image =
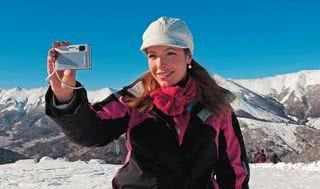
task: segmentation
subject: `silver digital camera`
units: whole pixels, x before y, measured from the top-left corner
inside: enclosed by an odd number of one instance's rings
[[[79,44],[75,45],[61,46],[54,49],[58,52],[58,56],[55,62],[55,70],[63,70],[70,69],[74,70],[85,69],[90,69],[92,68],[91,59],[91,47],[87,44]]]

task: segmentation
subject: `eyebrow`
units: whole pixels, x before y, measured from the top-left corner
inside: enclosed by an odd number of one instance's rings
[[[164,50],[164,51],[175,50],[176,52],[177,49],[170,47],[165,49]]]

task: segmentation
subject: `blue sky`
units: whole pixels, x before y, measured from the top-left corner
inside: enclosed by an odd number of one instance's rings
[[[263,1],[259,0],[225,1],[210,0],[204,1],[169,1],[165,0],[157,1],[80,1],[24,1],[18,1],[2,2],[0,9],[0,88],[12,88],[18,86],[25,88],[33,88],[47,86],[46,77],[46,61],[47,51],[54,40],[67,40],[74,44],[79,43],[88,43],[92,45],[93,61],[93,70],[77,71],[77,79],[83,83],[89,90],[105,87],[117,88],[128,84],[147,69],[147,60],[139,50],[142,34],[150,22],[161,16],[179,17],[185,20],[193,34],[195,42],[195,59],[208,69],[211,74],[215,73],[227,78],[252,78],[263,77],[309,69],[320,69],[320,1],[276,0]]]

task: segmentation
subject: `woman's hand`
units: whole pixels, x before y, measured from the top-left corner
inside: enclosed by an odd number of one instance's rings
[[[51,88],[59,103],[68,103],[72,99],[74,94],[74,90],[61,83],[56,74],[53,74],[50,79],[50,82]],[[54,67],[55,61],[59,55],[58,56],[58,52],[53,49],[56,48],[60,46],[66,46],[70,44],[67,42],[54,42],[53,44],[53,48],[49,49],[48,56],[47,65],[47,69],[48,75],[49,75],[54,72]],[[63,82],[71,86],[75,87],[76,85],[76,77],[75,79],[76,71],[74,70],[60,70],[62,71],[57,71],[57,73],[60,77]]]

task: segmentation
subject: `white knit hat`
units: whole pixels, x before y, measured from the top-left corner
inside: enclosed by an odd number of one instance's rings
[[[188,48],[190,51],[193,56],[193,54],[194,46],[192,34],[191,33],[184,21],[178,18],[162,17],[160,17],[160,18],[150,24],[143,34],[142,39],[143,41],[140,50],[144,51],[147,48],[152,46],[161,45],[177,47],[184,48]]]

